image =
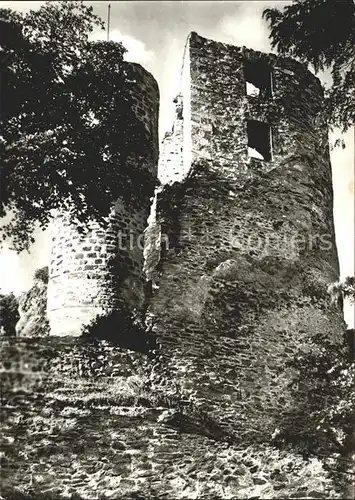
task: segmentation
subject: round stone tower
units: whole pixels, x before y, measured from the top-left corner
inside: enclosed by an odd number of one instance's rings
[[[292,374],[289,364],[302,352],[306,352],[309,340],[317,334],[337,343],[341,341],[343,330],[342,310],[329,302],[327,286],[338,278],[338,263],[334,232],[332,182],[327,127],[323,111],[323,93],[319,80],[302,65],[292,60],[208,40],[192,33],[188,40],[183,66],[181,91],[173,131],[165,140],[159,168],[159,176],[166,183],[157,200],[157,221],[161,227],[161,250],[156,272],[149,270],[149,275],[156,279],[150,308],[162,358],[185,393],[219,425],[242,443],[270,440],[287,405],[293,404],[290,389]]]
[[[89,231],[84,235],[71,223],[69,213],[61,213],[54,222],[52,245],[52,252],[49,276],[47,312],[52,335],[79,335],[82,327],[90,322],[97,315],[119,307],[122,303],[131,311],[140,309],[144,302],[143,245],[144,232],[149,214],[150,204],[149,199],[141,200],[140,206],[135,210],[125,205],[123,201],[118,199],[110,214],[105,228],[94,222],[89,223]],[[133,111],[145,128],[149,143],[142,157],[137,158],[134,150],[128,161],[138,161],[155,176],[157,175],[158,149],[158,125],[159,91],[155,79],[141,65],[125,62],[128,75],[127,87],[133,104]]]

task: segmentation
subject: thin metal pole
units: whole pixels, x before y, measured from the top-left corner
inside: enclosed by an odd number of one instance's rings
[[[108,11],[107,28],[107,41],[109,41],[110,24],[110,16],[111,6],[112,5],[108,4]]]

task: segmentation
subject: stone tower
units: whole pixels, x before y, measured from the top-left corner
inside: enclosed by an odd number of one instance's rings
[[[331,304],[327,296],[327,285],[338,278],[338,261],[334,235],[332,182],[327,127],[323,113],[323,95],[319,80],[302,65],[292,60],[208,40],[193,33],[188,38],[183,65],[181,91],[177,99],[177,110],[172,133],[165,138],[158,172],[165,185],[157,198],[157,225],[170,243],[161,247],[160,260],[150,274],[155,281],[150,310],[162,358],[187,395],[219,425],[245,444],[269,438],[278,426],[278,419],[292,398],[289,394],[290,371],[287,363],[306,347],[310,337],[319,334],[340,343],[343,327],[341,310]]]
[[[144,301],[143,248],[143,235],[149,213],[150,201],[142,199],[140,207],[135,211],[125,205],[122,200],[117,200],[109,217],[106,229],[95,223],[91,223],[89,232],[83,236],[70,221],[68,214],[63,213],[55,220],[53,235],[51,263],[49,273],[47,312],[52,335],[79,335],[82,326],[89,323],[97,314],[120,307],[122,303],[130,310],[140,309]],[[158,151],[158,123],[159,91],[155,79],[141,65],[125,62],[128,75],[128,90],[132,99],[134,112],[146,129],[149,145],[143,158],[138,158],[133,150],[129,161],[140,161],[155,177],[157,173]]]

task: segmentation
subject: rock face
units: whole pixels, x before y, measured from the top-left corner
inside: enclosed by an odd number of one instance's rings
[[[70,221],[70,215],[63,213],[56,220],[54,226],[48,290],[48,317],[52,335],[80,335],[82,326],[87,324],[99,314],[119,308],[122,303],[130,310],[142,308],[145,300],[144,292],[145,278],[143,270],[143,242],[150,206],[149,196],[140,200],[140,206],[135,209],[127,206],[119,198],[108,217],[106,228],[100,227],[98,223],[92,222],[86,235],[81,234]],[[127,86],[132,103],[132,108],[138,119],[144,126],[148,139],[148,146],[143,157],[139,156],[133,150],[127,161],[131,162],[140,162],[143,168],[150,172],[154,180],[157,174],[158,150],[158,122],[159,92],[157,84],[153,76],[138,64],[126,63],[126,69],[129,75]],[[151,196],[155,193],[153,186]]]
[[[47,316],[47,285],[42,279],[35,279],[34,284],[30,290],[22,294],[19,300],[19,310],[20,318],[16,325],[16,335],[22,337],[44,337],[49,335],[49,326]]]
[[[169,246],[163,245],[157,266],[159,277],[150,307],[163,365],[168,373],[181,385],[183,393],[192,398],[225,430],[232,433],[241,444],[269,441],[286,412],[297,414],[290,391],[292,372],[288,365],[307,348],[308,339],[315,335],[322,335],[336,343],[342,342],[343,326],[341,310],[331,304],[327,296],[327,285],[338,278],[338,264],[332,213],[332,184],[327,129],[322,110],[323,100],[322,89],[318,79],[297,62],[211,41],[191,33],[186,51],[182,91],[182,112],[177,112],[173,132],[165,141],[158,174],[167,184],[157,198],[157,221],[161,226],[161,233],[168,236]],[[260,88],[259,94],[247,95],[247,79]],[[294,426],[301,424],[295,415]]]

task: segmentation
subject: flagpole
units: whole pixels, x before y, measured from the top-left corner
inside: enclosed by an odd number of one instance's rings
[[[112,5],[108,4],[108,10],[107,27],[107,41],[109,41],[110,24],[110,16],[111,6]]]

